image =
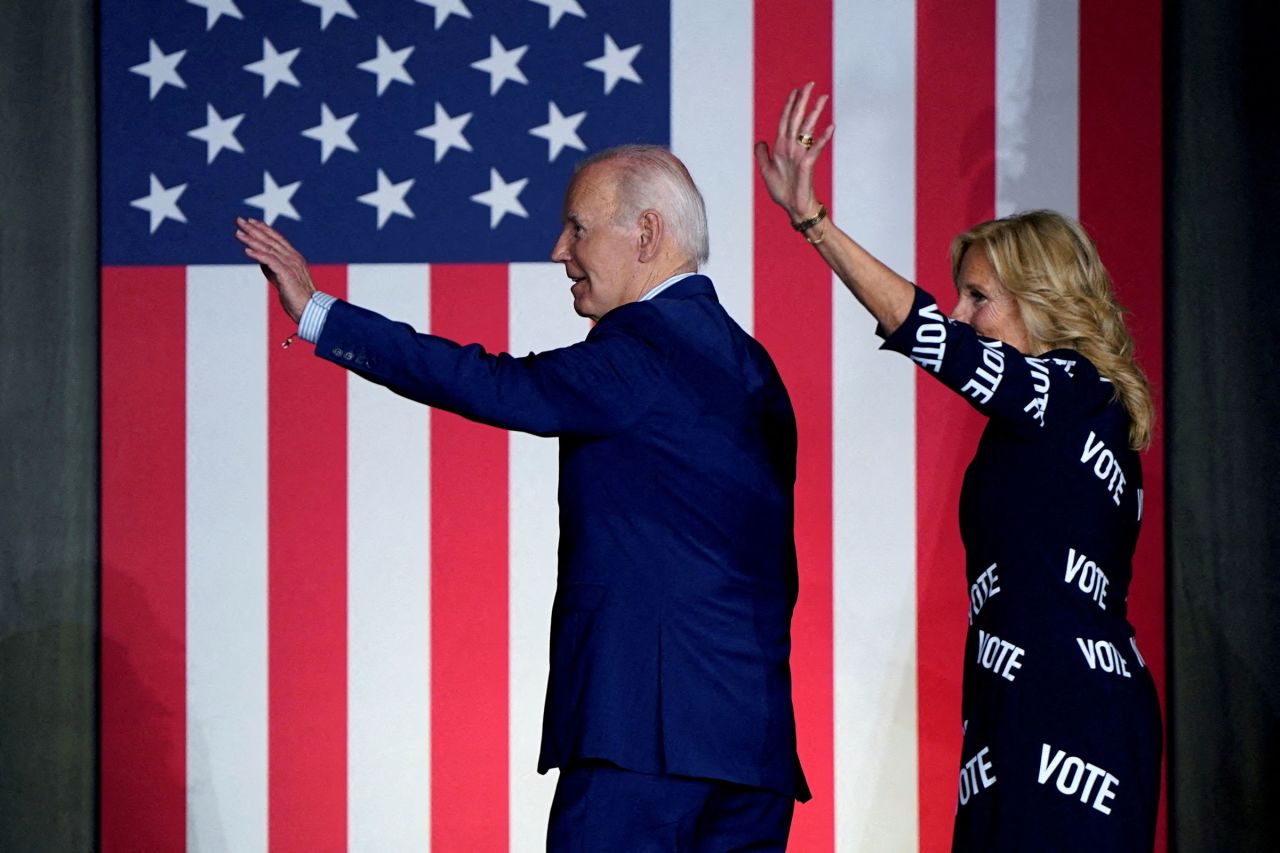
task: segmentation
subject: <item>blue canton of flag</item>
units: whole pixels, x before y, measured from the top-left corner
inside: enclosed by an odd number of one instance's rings
[[[235,215],[255,216],[282,229],[314,263],[545,261],[558,229],[562,197],[575,162],[593,151],[626,142],[669,143],[669,11],[667,3],[576,0],[102,0],[101,164],[102,258],[106,265],[234,263],[245,259],[231,235]]]

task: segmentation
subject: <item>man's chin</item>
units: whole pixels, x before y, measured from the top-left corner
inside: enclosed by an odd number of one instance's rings
[[[575,297],[573,303],[573,310],[578,316],[589,319],[594,319],[590,313],[588,308],[581,299]]]

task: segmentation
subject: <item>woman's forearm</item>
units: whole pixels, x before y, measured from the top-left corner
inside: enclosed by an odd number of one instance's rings
[[[809,230],[806,235],[817,251],[855,297],[876,319],[887,336],[896,330],[906,318],[914,301],[914,286],[876,258],[827,218]]]

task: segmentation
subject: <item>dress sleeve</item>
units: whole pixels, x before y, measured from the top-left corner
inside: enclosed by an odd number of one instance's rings
[[[412,327],[342,301],[334,302],[316,346],[316,355],[344,367],[403,396],[489,425],[541,435],[608,435],[628,428],[647,412],[665,382],[666,356],[632,324],[621,320],[597,323],[583,343],[524,357],[490,353],[478,344],[462,345],[438,336],[416,332]]]
[[[1077,417],[1095,406],[1105,404],[1111,395],[1111,385],[1099,376],[1088,360],[1071,350],[1057,350],[1040,357],[1027,356],[1008,344],[978,335],[971,326],[945,317],[931,295],[917,287],[912,309],[902,325],[886,338],[881,348],[905,354],[986,416],[1001,418],[1019,427],[1038,430],[1050,422]]]

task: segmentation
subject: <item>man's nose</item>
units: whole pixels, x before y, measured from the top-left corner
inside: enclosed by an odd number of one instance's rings
[[[567,262],[570,258],[568,251],[568,242],[566,234],[562,232],[552,249],[551,258],[552,262],[558,262],[562,263]]]

